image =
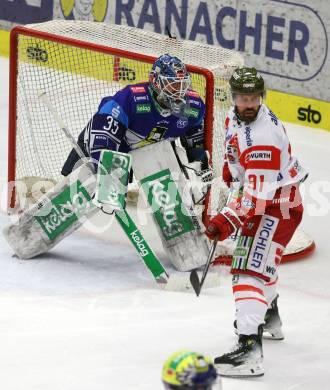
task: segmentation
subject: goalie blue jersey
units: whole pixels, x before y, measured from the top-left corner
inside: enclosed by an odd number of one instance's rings
[[[147,83],[142,83],[127,86],[112,96],[103,98],[97,111],[91,119],[79,137],[78,142],[87,155],[98,161],[102,149],[108,149],[126,153],[134,149],[167,139],[172,141],[180,136],[187,150],[192,151],[203,145],[204,140],[203,125],[205,106],[197,92],[189,90],[187,94],[187,105],[181,115],[174,115],[160,107],[152,95]],[[66,175],[71,171],[68,160],[61,173]],[[75,153],[71,151],[71,160]],[[188,154],[188,158],[195,159]]]

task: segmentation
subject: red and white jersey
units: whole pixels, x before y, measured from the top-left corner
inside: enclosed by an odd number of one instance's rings
[[[284,127],[282,123],[266,105],[262,104],[255,120],[248,124],[239,120],[234,111],[234,107],[229,110],[225,124],[226,128],[225,151],[229,169],[233,178],[238,180],[243,187],[245,195],[252,198],[268,201],[273,199],[277,189],[290,184],[298,183],[306,177],[307,172],[299,163],[296,157],[291,155],[291,149],[289,140]]]

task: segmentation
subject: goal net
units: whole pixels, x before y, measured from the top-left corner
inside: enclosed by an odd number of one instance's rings
[[[221,178],[224,138],[224,123],[225,115],[231,103],[228,81],[234,69],[244,63],[239,53],[213,46],[186,40],[178,40],[132,27],[84,21],[63,21],[57,20],[44,23],[15,27],[11,33],[10,78],[9,162],[8,181],[27,185],[27,195],[37,198],[39,193],[32,190],[37,185],[38,190],[45,191],[60,179],[61,168],[72,147],[58,128],[51,115],[38,97],[39,92],[46,92],[60,116],[76,139],[95,111],[103,97],[113,95],[126,85],[146,81],[152,64],[156,58],[165,53],[177,56],[186,64],[192,78],[192,88],[198,92],[206,104],[205,123],[205,146],[210,151],[215,175],[218,180],[212,185],[209,211],[219,207],[219,198],[225,199]],[[11,191],[10,206],[19,208],[20,194],[19,185],[15,184],[16,191]]]

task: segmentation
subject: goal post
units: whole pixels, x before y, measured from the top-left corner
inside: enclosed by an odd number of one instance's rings
[[[224,151],[224,122],[226,113],[231,104],[231,97],[228,81],[234,69],[243,65],[243,59],[240,53],[218,47],[187,40],[179,40],[132,27],[85,21],[74,21],[54,20],[48,22],[23,26],[17,26],[11,31],[10,42],[9,138],[8,155],[9,208],[16,208],[20,200],[19,182],[26,187],[25,195],[39,193],[35,189],[45,192],[60,179],[62,166],[72,146],[60,135],[51,115],[38,97],[40,91],[47,92],[61,118],[76,138],[96,111],[102,98],[106,96],[111,96],[126,85],[147,81],[151,65],[158,56],[167,53],[179,57],[186,65],[192,79],[192,89],[197,91],[206,104],[206,109],[204,122],[205,146],[210,153],[217,181],[211,186],[209,210],[214,214],[219,205],[219,199],[227,199],[221,187],[221,175]]]

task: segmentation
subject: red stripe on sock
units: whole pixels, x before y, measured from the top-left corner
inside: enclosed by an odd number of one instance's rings
[[[267,283],[266,282],[266,286],[270,286],[276,284],[278,280],[278,276],[274,281]]]
[[[248,297],[244,298],[237,298],[236,297],[235,302],[242,300],[256,300],[266,305],[267,306],[268,306],[267,302],[261,299],[253,297]]]
[[[259,295],[264,295],[262,290],[253,286],[249,285],[236,285],[238,286],[233,286],[233,293],[243,291],[251,291],[261,294]]]

